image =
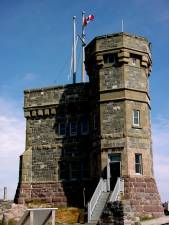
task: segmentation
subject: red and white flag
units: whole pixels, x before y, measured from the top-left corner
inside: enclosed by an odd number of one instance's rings
[[[86,26],[89,22],[94,20],[94,16],[92,15],[87,16],[89,17],[84,17],[83,20],[83,26]]]

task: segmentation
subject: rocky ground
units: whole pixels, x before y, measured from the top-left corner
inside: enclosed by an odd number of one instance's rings
[[[19,221],[19,220],[22,216],[24,213],[26,209],[27,208],[23,205],[18,205],[13,203],[13,201],[0,201],[0,221],[11,221],[9,220],[15,221]]]
[[[11,225],[15,225],[17,221],[19,221],[22,216],[26,210],[28,208],[46,208],[51,207],[51,206],[40,204],[28,204],[27,207],[25,205],[15,204],[14,205],[13,201],[0,201],[0,225],[5,224]],[[62,225],[62,224],[66,225],[73,224],[78,224],[78,222],[83,223],[84,223],[84,215],[85,217],[84,211],[77,208],[70,207],[66,208],[60,207],[56,212],[56,224]]]

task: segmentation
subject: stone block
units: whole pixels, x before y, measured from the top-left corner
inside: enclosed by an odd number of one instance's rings
[[[44,110],[40,109],[38,111],[38,116],[43,116],[43,111]]]
[[[32,112],[32,116],[34,117],[38,114],[37,113],[34,109]]]
[[[25,118],[31,117],[31,112],[29,111],[25,111],[24,114]]]
[[[129,58],[130,57],[130,53],[126,51],[123,51],[118,53],[118,57],[121,58],[122,57],[123,58],[124,57]]]
[[[44,115],[49,115],[50,113],[49,109],[45,109],[44,111]]]
[[[56,108],[52,108],[51,110],[51,114],[54,115],[56,115]]]

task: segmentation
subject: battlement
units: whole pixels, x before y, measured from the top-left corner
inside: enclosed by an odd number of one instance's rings
[[[70,104],[80,102],[84,102],[88,101],[90,90],[89,91],[90,84],[88,83],[75,83],[77,84],[72,84],[60,86],[47,87],[35,89],[25,90],[24,93],[24,107],[25,117],[48,115],[51,114],[56,114],[56,107],[59,105],[66,104]]]

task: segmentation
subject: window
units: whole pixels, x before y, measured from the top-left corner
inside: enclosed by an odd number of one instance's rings
[[[136,58],[132,58],[132,65],[136,65]]]
[[[111,163],[112,162],[121,162],[121,154],[119,153],[115,153],[117,154],[111,154],[109,155]]]
[[[77,133],[77,123],[75,121],[71,121],[73,122],[70,122],[70,136],[75,136]]]
[[[142,154],[135,154],[135,172],[138,174],[143,174],[142,161]]]
[[[141,60],[141,56],[136,54],[132,54],[131,52],[130,57],[130,64],[134,66],[139,66],[139,64]]]
[[[104,56],[103,54],[104,63],[107,64],[111,64],[109,63],[114,64],[116,63],[116,58],[114,54],[105,54]]]
[[[66,161],[60,161],[59,164],[59,179],[65,181],[67,181],[72,180],[72,181],[81,179],[85,179],[89,178],[89,169],[88,163],[85,162],[88,160],[82,161],[68,161],[64,160]]]
[[[140,126],[140,111],[138,110],[133,110],[133,125],[136,126]]]
[[[83,118],[81,122],[81,133],[84,134],[88,134],[88,130],[89,126],[88,128],[88,122],[87,118]]]
[[[65,135],[66,133],[66,127],[65,123],[59,123],[59,127],[58,125],[59,131],[59,135]]]

